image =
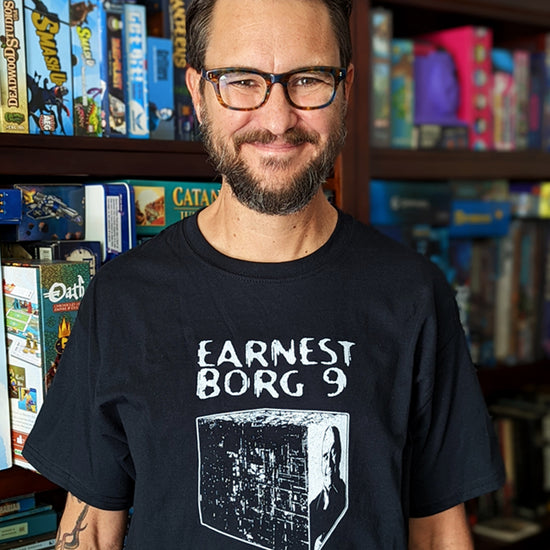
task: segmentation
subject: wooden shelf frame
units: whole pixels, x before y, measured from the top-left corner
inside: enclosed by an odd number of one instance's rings
[[[166,179],[199,178],[205,180],[215,180],[216,174],[208,162],[206,153],[200,142],[121,139],[51,136],[0,134],[0,174],[16,176],[96,178],[131,178]]]

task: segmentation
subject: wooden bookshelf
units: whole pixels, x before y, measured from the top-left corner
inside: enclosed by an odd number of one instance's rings
[[[550,30],[550,2],[546,0],[354,0],[352,35],[354,47],[355,80],[348,111],[348,138],[338,166],[337,199],[339,207],[363,221],[368,222],[368,183],[370,178],[410,180],[481,179],[498,179],[539,180],[550,179],[550,153],[531,151],[505,153],[461,151],[408,151],[370,148],[369,138],[370,40],[369,33],[370,9],[375,6],[383,6],[394,11],[394,36],[407,37],[442,28],[470,24],[488,25],[494,30],[495,44],[502,44],[512,37],[527,36]],[[77,180],[124,178],[147,179],[195,179],[212,182],[216,176],[200,143],[105,138],[51,137],[0,134],[0,174],[4,184],[20,181],[67,182]],[[550,364],[543,363],[479,371],[485,393],[508,390],[526,383],[550,384]],[[37,474],[15,467],[0,473],[0,498],[22,493],[52,489],[52,484]],[[548,548],[549,530],[530,546],[506,546],[506,548]],[[500,547],[484,542],[479,547],[485,550]]]
[[[474,180],[502,179],[524,181],[550,181],[550,152],[530,150],[513,152],[480,151],[418,151],[374,148],[369,145],[368,135],[363,135],[361,143],[368,158],[366,171],[363,175],[364,186],[368,188],[368,179],[381,179],[407,181],[413,185],[417,181]],[[367,0],[368,9],[379,6],[393,11],[393,37],[412,38],[428,32],[467,25],[485,26],[492,29],[495,47],[511,47],[516,40],[550,31],[550,2],[546,0]],[[537,388],[550,386],[550,361],[542,360],[535,363],[479,369],[479,378],[483,390],[488,399],[500,395],[512,393],[526,387]],[[550,546],[550,520],[541,521],[543,529],[538,535],[513,544],[494,541],[486,537],[475,536],[475,550],[547,550]],[[367,54],[355,52],[355,63],[361,68],[370,68],[370,46]],[[370,17],[362,23],[367,28]]]

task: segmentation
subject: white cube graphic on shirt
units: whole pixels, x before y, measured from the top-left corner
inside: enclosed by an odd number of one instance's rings
[[[224,413],[197,418],[197,437],[199,460],[198,504],[201,523],[215,531],[258,547],[273,550],[317,550],[322,548],[348,508],[348,475],[349,417],[347,413],[296,410],[259,409]]]

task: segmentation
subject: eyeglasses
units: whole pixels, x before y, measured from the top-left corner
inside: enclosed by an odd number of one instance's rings
[[[294,107],[303,110],[321,109],[331,104],[334,99],[338,85],[345,78],[347,71],[343,68],[318,66],[298,69],[286,73],[276,74],[241,68],[222,68],[202,71],[202,77],[213,85],[219,103],[228,109],[244,111],[255,110],[265,104],[269,97],[273,85],[279,83],[283,86],[287,101]]]

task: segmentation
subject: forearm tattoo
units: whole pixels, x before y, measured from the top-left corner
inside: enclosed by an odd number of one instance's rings
[[[59,531],[57,535],[57,538],[55,546],[55,550],[70,550],[79,548],[80,544],[80,533],[86,529],[88,524],[83,522],[89,510],[89,504],[84,504],[83,508],[76,521],[72,531],[63,534]],[[77,499],[79,503],[83,502]]]

